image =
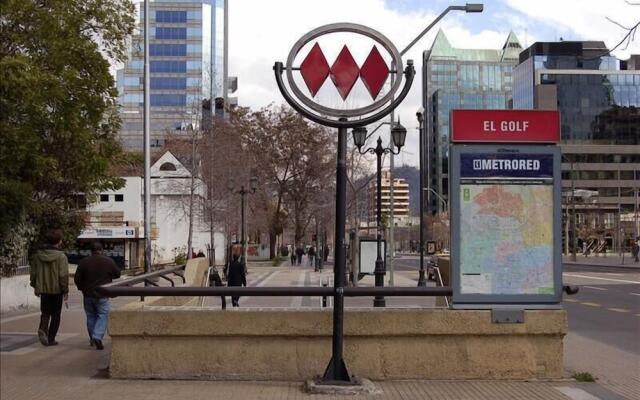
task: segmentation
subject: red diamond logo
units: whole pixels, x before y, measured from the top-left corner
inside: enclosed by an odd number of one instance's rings
[[[384,59],[383,59],[376,46],[374,45],[361,68],[360,73],[361,78],[365,86],[374,100],[376,99],[389,74],[389,69]]]
[[[331,78],[343,100],[348,96],[359,75],[360,71],[359,68],[346,45],[342,49],[331,67],[330,72]]]
[[[314,97],[325,81],[330,71],[328,63],[317,41],[300,66],[300,72],[313,98]]]

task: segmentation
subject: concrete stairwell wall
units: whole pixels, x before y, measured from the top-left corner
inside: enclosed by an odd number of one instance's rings
[[[281,380],[305,380],[322,373],[331,356],[332,312],[319,310],[257,310],[245,309],[229,311],[172,307],[145,307],[141,304],[134,304],[125,309],[115,310],[110,314],[110,334],[113,340],[110,370],[111,376],[117,378]],[[563,338],[567,331],[566,311],[560,310],[526,311],[524,324],[497,324],[492,322],[490,310],[384,309],[346,310],[345,315],[345,360],[351,373],[371,379],[505,379],[560,378],[563,371]]]

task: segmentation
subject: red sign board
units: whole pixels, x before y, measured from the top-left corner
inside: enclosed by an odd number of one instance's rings
[[[560,117],[558,111],[533,110],[452,110],[450,122],[451,130],[450,138],[452,142],[472,142],[507,143],[511,142],[526,143],[556,143],[560,141]]]

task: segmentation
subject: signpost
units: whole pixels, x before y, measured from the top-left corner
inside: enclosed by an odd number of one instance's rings
[[[450,155],[452,244],[452,286],[453,292],[452,303],[454,308],[502,308],[506,306],[520,308],[542,308],[555,307],[561,301],[562,287],[561,264],[561,152],[556,144],[560,138],[558,113],[549,111],[489,110],[453,110],[451,118],[451,151]]]
[[[347,129],[363,127],[379,120],[388,114],[400,104],[409,92],[415,73],[412,61],[408,60],[404,71],[401,54],[390,40],[379,32],[363,25],[348,23],[337,23],[319,27],[302,36],[293,46],[287,58],[286,65],[276,61],[274,68],[276,82],[281,93],[289,105],[309,120],[325,126],[337,128],[336,211],[334,273],[332,357],[318,384],[354,384],[353,378],[348,372],[343,356],[344,293],[346,272],[345,235],[346,211],[346,151]],[[372,43],[367,57],[359,66],[356,62],[346,44],[330,66],[318,39],[335,33],[350,34],[359,37],[359,44],[368,39]],[[368,105],[359,105],[355,102],[346,102],[344,108],[336,108],[335,104],[323,104],[315,97],[329,77],[343,101],[347,101],[356,81],[361,80],[372,100]],[[389,91],[381,95],[380,91],[390,74],[396,77]],[[298,85],[299,80],[304,82],[306,89]],[[307,55],[299,61],[301,53]],[[294,73],[299,75],[297,80]]]
[[[358,239],[359,245],[359,267],[358,269],[359,275],[374,275],[375,271],[374,267],[376,263],[377,253],[377,239],[373,238],[365,238],[361,237]],[[386,256],[387,252],[386,245],[386,240],[381,240],[381,244],[382,254],[385,255],[385,265],[386,263]]]

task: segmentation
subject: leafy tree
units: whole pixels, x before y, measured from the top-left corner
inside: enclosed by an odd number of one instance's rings
[[[275,257],[276,239],[284,228],[287,215],[291,215],[295,226],[295,234],[297,241],[301,238],[310,220],[312,200],[322,191],[330,188],[334,176],[326,171],[333,164],[334,141],[328,130],[307,121],[291,108],[272,106],[251,114],[251,123],[243,133],[243,142],[248,153],[253,159],[254,172],[260,179],[266,194],[272,198],[263,202],[268,215],[268,228],[271,258]]]
[[[111,165],[119,163],[124,157],[115,136],[120,124],[117,113],[117,91],[109,71],[110,63],[124,61],[127,39],[134,29],[134,6],[130,0],[8,0],[3,2],[0,31],[0,166],[0,253],[5,253],[6,247],[16,242],[16,235],[31,233],[29,240],[32,248],[47,227],[58,226],[65,230],[68,240],[75,239],[83,223],[83,217],[79,212],[78,194],[91,199],[99,191],[117,188],[123,183],[109,173]],[[3,271],[15,267],[15,259],[2,259]]]

